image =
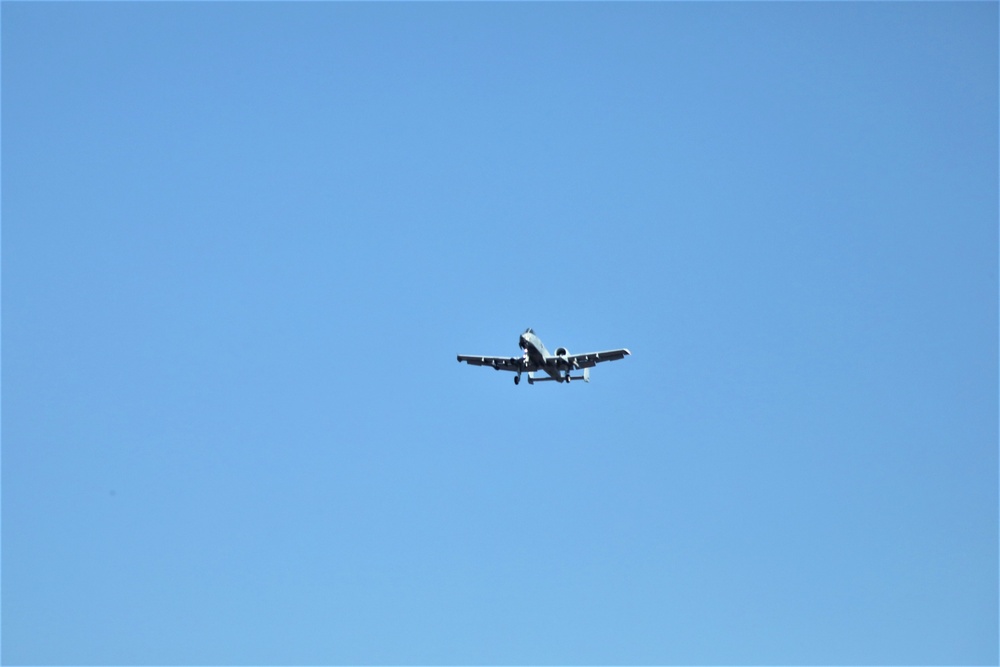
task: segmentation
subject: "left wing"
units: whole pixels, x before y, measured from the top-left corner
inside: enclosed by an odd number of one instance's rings
[[[526,361],[523,357],[503,357],[489,356],[457,355],[458,362],[465,362],[471,365],[480,366],[488,366],[498,370],[502,370],[518,372],[532,372],[538,369],[537,365],[531,362]]]
[[[569,364],[574,368],[590,368],[601,362],[619,360],[631,354],[628,349],[618,349],[606,351],[577,354],[573,354],[566,358]]]

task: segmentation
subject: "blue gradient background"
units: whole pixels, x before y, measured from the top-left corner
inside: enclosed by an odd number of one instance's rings
[[[2,4],[2,598],[3,662],[10,664],[719,664],[996,664],[998,659],[998,7],[997,3],[525,4]],[[517,335],[532,325],[548,346],[580,351],[629,346],[634,356],[594,370],[591,384],[514,386],[511,375],[456,364],[455,354],[518,354]]]

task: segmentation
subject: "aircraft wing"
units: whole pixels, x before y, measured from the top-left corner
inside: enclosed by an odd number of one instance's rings
[[[618,349],[613,350],[570,355],[567,359],[571,366],[575,368],[590,368],[601,362],[619,360],[631,354],[628,349]]]
[[[492,367],[497,370],[532,372],[538,369],[537,365],[531,362],[526,362],[523,357],[508,357],[465,355],[457,355],[458,362],[465,362],[471,365]]]

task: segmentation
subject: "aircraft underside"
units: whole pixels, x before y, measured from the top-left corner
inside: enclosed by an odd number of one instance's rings
[[[519,346],[523,352],[522,357],[512,357],[477,355],[458,355],[458,361],[478,366],[488,366],[498,371],[502,370],[515,372],[514,383],[519,385],[522,374],[527,373],[529,384],[552,381],[566,383],[576,380],[589,381],[589,368],[601,362],[612,361],[623,358],[631,354],[629,350],[624,348],[594,352],[572,354],[564,347],[557,348],[554,354],[550,354],[533,330],[529,328],[519,337]],[[537,371],[542,371],[546,377],[536,377]],[[580,376],[571,373],[583,370]]]

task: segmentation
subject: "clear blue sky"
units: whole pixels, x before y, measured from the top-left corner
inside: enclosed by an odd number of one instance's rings
[[[647,663],[997,664],[998,653],[998,3],[560,4],[6,4],[2,5],[2,659],[8,664]],[[457,364],[455,354],[518,354],[517,335],[531,325],[548,345],[579,352],[629,346],[634,356],[593,370],[591,384],[514,386],[511,374]]]

